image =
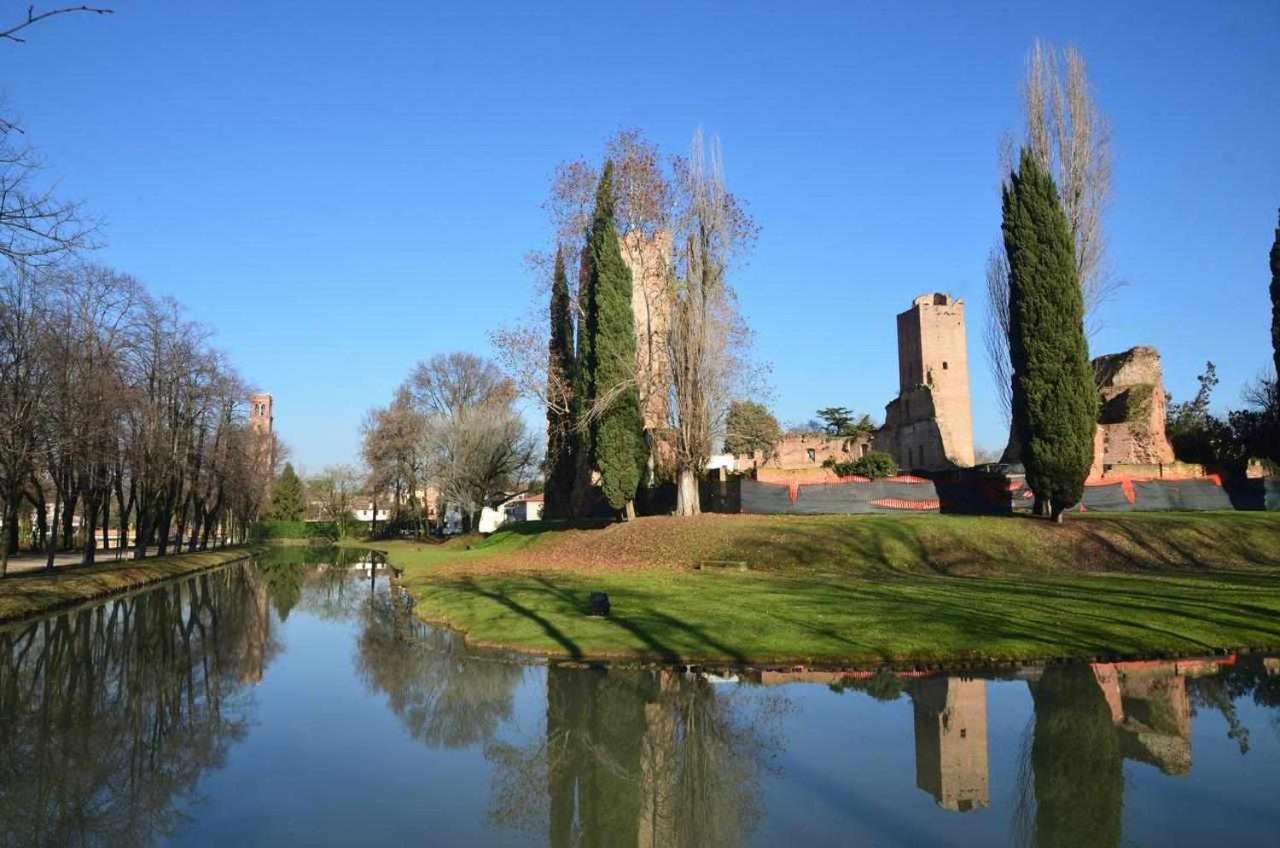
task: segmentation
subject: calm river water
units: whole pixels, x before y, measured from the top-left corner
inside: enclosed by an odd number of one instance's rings
[[[236,565],[70,614],[0,630],[0,845],[531,845],[578,846],[1027,845],[1056,846],[1280,844],[1280,662],[1255,656],[1034,668],[982,676],[740,672],[719,674],[530,664],[467,651],[455,635],[415,621],[406,600],[368,556],[286,548],[257,564]]]

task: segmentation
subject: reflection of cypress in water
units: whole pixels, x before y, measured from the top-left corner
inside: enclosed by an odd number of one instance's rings
[[[221,765],[230,744],[242,737],[247,723],[235,695],[241,690],[238,652],[247,620],[241,568],[230,568],[0,633],[0,843],[22,845],[104,844],[145,846],[177,827],[176,802],[190,796],[204,771]]]
[[[652,686],[649,672],[594,669],[571,669],[552,666],[548,668],[547,688],[548,694],[547,736],[550,801],[550,840],[553,846],[637,845],[640,810],[639,774],[641,743],[646,729],[644,692]]]
[[[1091,668],[1086,665],[1047,668],[1039,681],[1030,684],[1035,707],[1035,727],[1031,755],[1036,803],[1035,844],[1039,846],[1114,846],[1120,843],[1123,778],[1120,747],[1106,699]]]
[[[774,740],[763,731],[766,723],[776,717],[774,697],[754,706],[759,710],[745,722],[729,703],[746,689],[720,693],[705,678],[669,671],[581,669],[550,666],[547,678],[548,711],[546,744],[550,842],[554,846],[728,846],[741,844],[758,815],[758,775]]]

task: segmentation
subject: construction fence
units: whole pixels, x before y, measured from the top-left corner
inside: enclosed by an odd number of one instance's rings
[[[829,483],[782,483],[762,482],[745,477],[704,483],[702,493],[703,511],[754,514],[813,514],[915,513],[1006,514],[1031,510],[1034,498],[1021,475],[1009,475],[966,469],[939,475],[934,479],[907,475],[877,480],[851,478]],[[1280,479],[1224,479],[1217,474],[1200,478],[1180,479],[1105,478],[1087,483],[1079,511],[1117,512],[1127,511],[1280,510]]]

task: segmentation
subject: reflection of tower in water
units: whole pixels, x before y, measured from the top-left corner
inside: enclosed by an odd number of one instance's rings
[[[1168,663],[1129,662],[1116,664],[1100,663],[1092,666],[1095,677],[1106,701],[1119,736],[1122,754],[1125,758],[1155,766],[1168,775],[1188,774],[1191,768],[1190,707],[1185,674],[1203,673],[1206,669],[1187,663]],[[1211,673],[1217,670],[1216,664],[1204,664]]]
[[[268,586],[256,569],[245,569],[244,576],[246,595],[244,628],[241,632],[240,669],[240,683],[260,683],[263,677],[270,634],[270,614]]]
[[[918,680],[911,688],[914,714],[917,786],[933,795],[939,806],[949,810],[964,812],[989,805],[989,781],[987,736],[986,681],[953,677],[935,677]]]

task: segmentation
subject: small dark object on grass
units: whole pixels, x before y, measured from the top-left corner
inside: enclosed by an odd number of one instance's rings
[[[601,592],[594,592],[590,595],[589,604],[589,615],[594,616],[608,616],[611,606],[607,593]]]

